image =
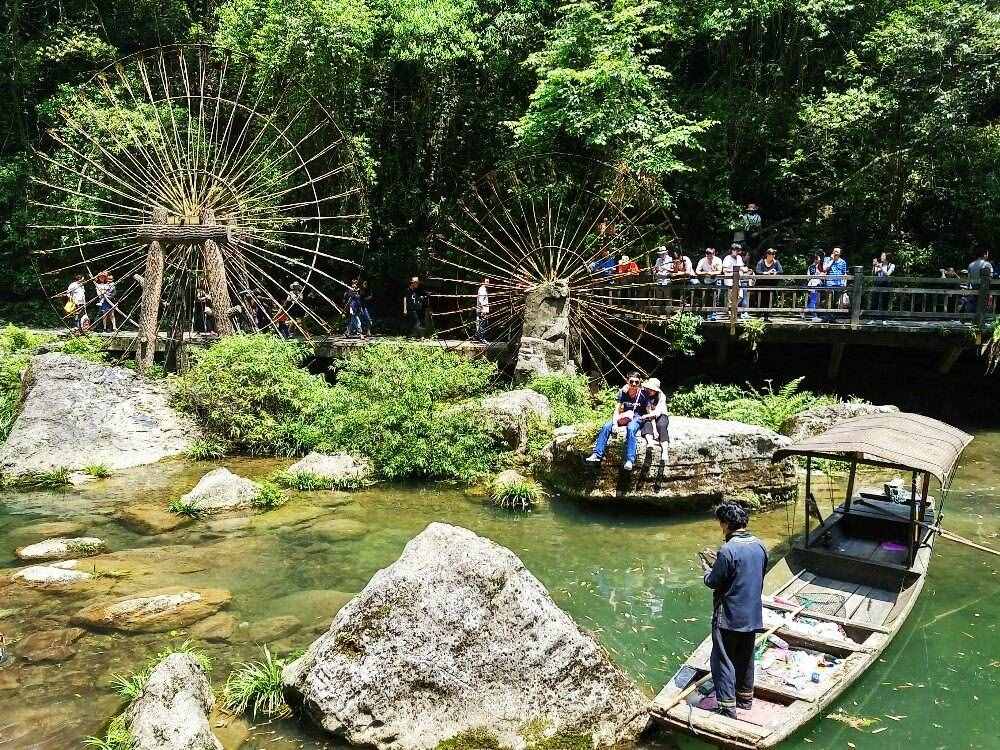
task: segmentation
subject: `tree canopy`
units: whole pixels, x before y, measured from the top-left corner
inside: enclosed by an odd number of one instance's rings
[[[1000,10],[987,0],[662,0],[355,0],[8,0],[0,53],[0,296],[24,297],[36,289],[29,255],[50,240],[28,227],[36,210],[27,203],[29,174],[40,172],[41,154],[60,159],[58,144],[46,135],[73,94],[100,68],[129,53],[158,44],[204,42],[239,50],[301,82],[336,118],[365,163],[372,228],[364,265],[374,279],[402,277],[421,268],[436,221],[472,179],[508,157],[551,150],[593,157],[637,171],[666,209],[685,248],[726,240],[747,201],[762,206],[764,239],[792,258],[836,242],[860,265],[881,249],[892,251],[903,270],[918,272],[967,263],[974,247],[998,245],[1000,201]]]

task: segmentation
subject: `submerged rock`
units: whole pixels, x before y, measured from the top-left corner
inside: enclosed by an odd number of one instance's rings
[[[171,408],[167,385],[143,378],[127,368],[109,366],[60,353],[33,356],[26,377],[26,394],[22,408],[0,453],[0,473],[14,476],[63,468],[80,470],[90,465],[103,464],[113,470],[156,462],[166,457],[183,453],[200,434],[191,419]]]
[[[77,569],[78,560],[68,560],[61,562],[31,566],[16,571],[11,577],[12,581],[38,588],[57,588],[89,581],[95,577],[91,574]]]
[[[294,592],[278,598],[271,602],[271,610],[280,613],[293,614],[309,626],[313,625],[318,621],[328,624],[334,615],[356,595],[356,594],[334,590],[317,589]]]
[[[190,654],[174,653],[162,660],[153,670],[144,688],[129,710],[129,717],[136,750],[222,750],[222,744],[212,733],[208,718],[214,704],[212,689],[202,669]]]
[[[114,630],[126,632],[162,632],[185,627],[208,617],[228,605],[232,595],[227,591],[216,589],[189,589],[182,587],[170,587],[157,590],[128,595],[107,602],[91,604],[74,614],[71,619],[72,624],[99,631]]]
[[[189,633],[192,638],[213,642],[220,642],[229,641],[233,636],[238,624],[236,618],[231,614],[224,612],[219,612],[197,623],[190,628]]]
[[[235,636],[237,642],[269,643],[282,638],[298,631],[302,627],[302,623],[298,617],[293,615],[283,615],[269,618],[253,623],[248,623],[246,628],[241,625]]]
[[[333,483],[334,488],[349,485],[359,486],[368,483],[371,479],[374,470],[371,462],[367,459],[346,453],[324,454],[316,452],[311,452],[286,470],[288,474],[309,474]]]
[[[500,747],[521,748],[557,734],[586,746],[602,746],[635,738],[646,722],[646,698],[612,662],[603,648],[552,601],[544,587],[510,551],[467,530],[436,522],[407,544],[399,560],[376,574],[362,592],[337,614],[328,631],[282,673],[285,686],[323,728],[342,735],[351,743],[389,750],[429,749],[446,740],[474,730],[489,734]]]
[[[31,543],[53,537],[75,537],[86,531],[86,525],[77,521],[51,521],[33,524],[16,528],[10,532],[11,539],[21,543]]]
[[[126,527],[138,533],[146,535],[155,535],[172,531],[185,527],[193,523],[193,519],[187,516],[173,513],[159,506],[150,504],[140,504],[125,507],[118,512],[118,520]]]
[[[358,539],[368,534],[368,527],[359,521],[348,518],[335,518],[316,523],[309,527],[309,532],[328,541],[342,541]]]
[[[782,433],[789,436],[793,442],[819,434],[844,421],[858,417],[897,413],[899,408],[892,405],[876,405],[863,403],[845,402],[810,408],[786,420],[782,425],[781,429]]]
[[[684,508],[708,506],[728,499],[758,502],[767,507],[793,501],[798,487],[793,460],[771,463],[775,451],[789,442],[788,438],[767,429],[731,421],[670,417],[669,461],[661,466],[659,445],[650,447],[640,440],[634,471],[626,472],[622,470],[624,441],[616,438],[610,445],[601,465],[585,463],[593,448],[593,435],[582,436],[576,427],[557,430],[554,440],[542,452],[539,472],[548,484],[563,495],[601,502],[634,503],[673,508]]]
[[[499,426],[506,442],[512,450],[523,449],[527,443],[531,421],[536,419],[546,422],[551,420],[552,412],[549,400],[546,396],[531,389],[519,389],[488,397],[481,401],[481,407],[489,421]]]
[[[78,537],[76,538],[54,538],[16,549],[15,553],[18,558],[25,561],[46,560],[55,560],[93,556],[107,551],[107,544],[102,540],[95,537]]]
[[[232,473],[227,468],[217,468],[204,475],[194,488],[180,499],[190,504],[199,511],[206,514],[213,514],[246,511],[253,510],[255,499],[261,490],[260,485],[250,480]]]
[[[35,632],[27,636],[17,643],[16,651],[19,656],[29,662],[35,663],[44,662],[62,662],[71,658],[77,653],[75,642],[84,635],[86,631],[80,628],[74,627]]]

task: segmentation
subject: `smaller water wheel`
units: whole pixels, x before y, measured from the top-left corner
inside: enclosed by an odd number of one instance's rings
[[[34,180],[33,199],[40,218],[35,226],[48,234],[52,243],[35,257],[44,290],[61,305],[74,278],[84,289],[70,318],[79,320],[82,306],[95,330],[118,330],[144,366],[151,363],[158,346],[174,349],[198,334],[267,330],[307,337],[314,332],[327,332],[329,312],[341,313],[339,303],[368,230],[360,175],[350,143],[318,101],[295,82],[230,51],[201,45],[156,48],[131,55],[100,71],[60,108],[60,124],[48,132],[51,148],[37,154],[41,167]]]
[[[437,270],[432,279],[440,289],[435,311],[438,336],[447,339],[480,338],[490,354],[522,377],[551,372],[595,372],[606,378],[624,377],[630,369],[648,373],[661,362],[667,341],[661,328],[677,311],[670,301],[656,296],[651,277],[653,247],[674,239],[672,230],[639,179],[624,169],[587,159],[551,154],[519,160],[497,168],[472,185],[436,234],[432,254]]]

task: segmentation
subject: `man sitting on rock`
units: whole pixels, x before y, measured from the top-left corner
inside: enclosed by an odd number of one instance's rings
[[[587,463],[598,464],[604,459],[604,453],[607,449],[609,440],[616,427],[625,427],[625,462],[621,467],[630,472],[635,464],[635,445],[642,423],[640,416],[643,412],[636,413],[642,394],[642,375],[634,371],[628,376],[628,380],[619,392],[614,414],[603,426],[597,436],[597,441],[594,445],[594,451],[587,459]]]
[[[763,544],[746,529],[749,519],[748,512],[735,503],[726,502],[717,507],[715,514],[726,540],[713,561],[702,553],[701,559],[705,583],[713,592],[712,649],[710,658],[711,672],[718,704],[717,712],[729,718],[737,718],[736,709],[751,710],[754,692],[754,653],[756,633],[763,631],[762,591],[763,579],[768,563],[768,556]]]

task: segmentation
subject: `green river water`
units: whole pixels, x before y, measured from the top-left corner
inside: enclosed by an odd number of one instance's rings
[[[616,660],[652,696],[706,633],[711,599],[696,570],[695,551],[719,542],[717,525],[705,514],[675,516],[606,512],[555,499],[529,515],[515,516],[495,510],[473,494],[444,487],[380,487],[350,495],[328,492],[294,494],[285,508],[247,520],[201,523],[154,538],[131,533],[114,519],[121,506],[142,501],[163,503],[190,488],[212,465],[170,460],[71,490],[0,494],[0,567],[15,568],[14,547],[24,543],[25,527],[48,521],[82,521],[88,534],[106,539],[112,551],[134,550],[122,565],[134,575],[100,582],[109,590],[129,592],[175,584],[228,589],[232,594],[231,610],[241,622],[252,623],[277,615],[294,614],[304,623],[302,629],[274,645],[277,652],[304,647],[330,624],[329,602],[361,590],[375,571],[395,561],[405,543],[435,519],[467,527],[512,549],[547,587],[555,601],[601,640]],[[905,626],[879,662],[841,698],[832,710],[880,719],[865,731],[832,720],[820,718],[782,746],[786,748],[997,748],[1000,705],[1000,560],[941,540],[924,592]],[[133,636],[88,634],[77,642],[77,655],[61,663],[32,665],[20,660],[0,670],[0,748],[77,748],[84,736],[94,734],[123,704],[108,685],[111,673],[131,671],[165,647],[184,641],[185,632]],[[946,507],[946,525],[956,533],[999,547],[1000,432],[980,432],[965,456]],[[35,631],[60,627],[93,594],[26,593],[23,587],[0,588],[0,631],[15,641]],[[250,727],[238,720],[216,730],[228,748],[335,747],[334,743],[291,720]],[[754,517],[752,527],[778,557],[802,523],[790,508]],[[211,681],[220,689],[232,663],[259,656],[259,647],[251,643],[205,644],[215,664]],[[335,542],[310,530],[312,522],[333,517],[354,519],[364,525],[364,536]],[[239,459],[221,463],[246,476],[259,478],[284,463]],[[649,741],[660,748],[705,748],[697,741],[662,734]],[[822,488],[820,505],[829,508],[829,494]]]

